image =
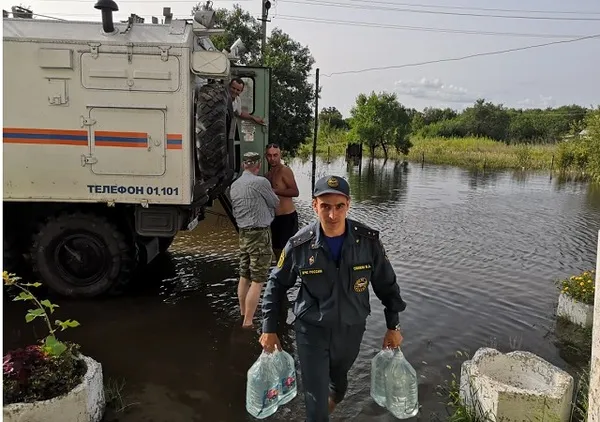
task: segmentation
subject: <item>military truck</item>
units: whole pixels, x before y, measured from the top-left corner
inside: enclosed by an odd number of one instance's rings
[[[143,23],[135,14],[126,22],[113,23],[113,13],[119,9],[114,0],[99,0],[95,5],[103,20],[96,22],[25,18],[3,18],[4,84],[4,270],[10,270],[21,264],[29,265],[37,279],[62,296],[93,297],[118,290],[129,281],[136,269],[151,262],[156,256],[166,251],[179,231],[192,230],[204,219],[206,209],[219,204],[229,215],[228,188],[240,170],[241,156],[250,150],[262,153],[268,142],[268,127],[234,120],[237,136],[226,135],[231,104],[227,86],[232,77],[242,77],[246,83],[242,103],[247,112],[269,117],[270,73],[268,68],[235,66],[236,50],[244,45],[237,40],[230,52],[216,50],[209,37],[224,31],[214,28],[214,12],[209,4],[199,9],[191,19],[175,19],[167,12],[164,22]]]

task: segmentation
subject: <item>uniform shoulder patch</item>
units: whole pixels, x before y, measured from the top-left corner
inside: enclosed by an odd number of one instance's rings
[[[357,224],[355,225],[354,226],[354,233],[360,236],[361,236],[377,240],[378,238],[379,240],[379,231],[370,228],[361,224]]]
[[[281,252],[279,259],[277,263],[277,268],[282,268],[285,260],[285,250],[284,248]]]
[[[292,245],[292,247],[296,247],[305,243],[314,238],[315,234],[315,230],[311,227],[309,228],[307,227],[303,229],[290,239],[290,241]]]

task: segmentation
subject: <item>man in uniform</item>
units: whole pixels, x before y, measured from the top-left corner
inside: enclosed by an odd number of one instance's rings
[[[261,156],[254,152],[249,152],[243,155],[244,173],[231,184],[230,192],[233,214],[239,228],[239,237],[240,259],[239,266],[240,278],[238,286],[238,297],[244,328],[252,328],[252,322],[262,290],[262,286],[267,278],[272,259],[272,243],[270,229],[270,224],[273,220],[275,208],[279,205],[279,199],[272,190],[270,184],[266,178],[259,175]]]
[[[280,204],[275,211],[275,217],[271,225],[271,229],[273,240],[273,250],[276,257],[280,255],[290,237],[294,235],[298,230],[298,215],[292,198],[299,196],[299,190],[292,170],[281,162],[281,150],[278,144],[268,144],[266,150],[266,158],[271,168],[266,175],[271,184],[273,190],[280,200]]]
[[[314,188],[312,206],[318,217],[316,221],[304,227],[288,241],[275,268],[269,277],[263,300],[263,333],[259,340],[265,352],[271,352],[275,346],[281,348],[277,333],[277,325],[286,291],[294,285],[299,275],[301,283],[294,306],[296,339],[304,388],[307,422],[329,422],[329,414],[344,397],[348,386],[347,374],[358,355],[370,310],[369,284],[383,304],[387,328],[383,341],[383,347],[398,348],[403,339],[399,329],[399,313],[407,307],[401,296],[395,273],[387,257],[377,231],[346,217],[350,203],[350,191],[348,183],[342,178],[330,175],[317,181]]]

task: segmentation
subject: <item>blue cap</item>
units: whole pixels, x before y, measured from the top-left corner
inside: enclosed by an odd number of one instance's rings
[[[350,198],[350,188],[348,182],[344,179],[337,176],[331,175],[321,178],[315,182],[315,188],[314,186],[313,196],[316,197],[326,194],[340,194]]]

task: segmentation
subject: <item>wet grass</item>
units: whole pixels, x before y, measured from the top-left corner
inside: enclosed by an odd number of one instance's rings
[[[442,422],[442,421],[455,422],[488,422],[490,419],[488,415],[484,410],[480,402],[476,399],[471,400],[470,405],[466,403],[465,398],[461,394],[460,388],[461,384],[460,376],[452,371],[452,365],[447,365],[447,369],[451,371],[451,377],[443,384],[438,386],[437,390],[437,395],[443,398],[447,413],[443,418],[436,415],[431,420]],[[468,394],[471,398],[477,398],[477,391],[471,379],[469,379]],[[456,357],[466,361],[470,358],[468,352],[458,351]]]
[[[129,408],[138,404],[134,402],[128,402],[125,392],[125,380],[106,377],[104,382],[104,386],[106,403],[106,412],[102,422],[119,421],[119,415],[125,412]]]
[[[570,364],[578,368],[585,368],[589,363],[591,358],[592,342],[592,327],[583,327],[572,323],[564,317],[557,317],[555,330],[556,338],[555,344],[558,348],[563,359]]]
[[[464,138],[427,138],[411,137],[413,145],[407,157],[397,153],[394,148],[388,148],[388,159],[400,159],[405,158],[411,161],[473,168],[490,169],[515,169],[542,170],[557,169],[557,163],[552,161],[557,152],[557,144],[515,144],[511,145],[485,138],[468,137]],[[348,137],[345,132],[337,131],[319,139],[317,146],[317,154],[321,157],[331,157],[344,156],[348,142]],[[302,144],[298,151],[299,156],[305,158],[310,157],[312,153],[312,140]],[[375,151],[375,158],[384,158],[384,151],[378,147]],[[369,156],[368,150],[365,146],[363,156]]]
[[[411,138],[413,145],[408,155],[408,159],[412,161],[423,161],[433,164],[445,164],[472,168],[547,170],[551,169],[553,157],[556,153],[556,145],[534,145],[518,144],[510,145],[485,138],[465,137],[467,138]]]
[[[579,374],[574,395],[574,400],[571,417],[571,422],[586,422],[589,405],[589,393],[590,371],[590,367],[589,365],[578,373]]]

